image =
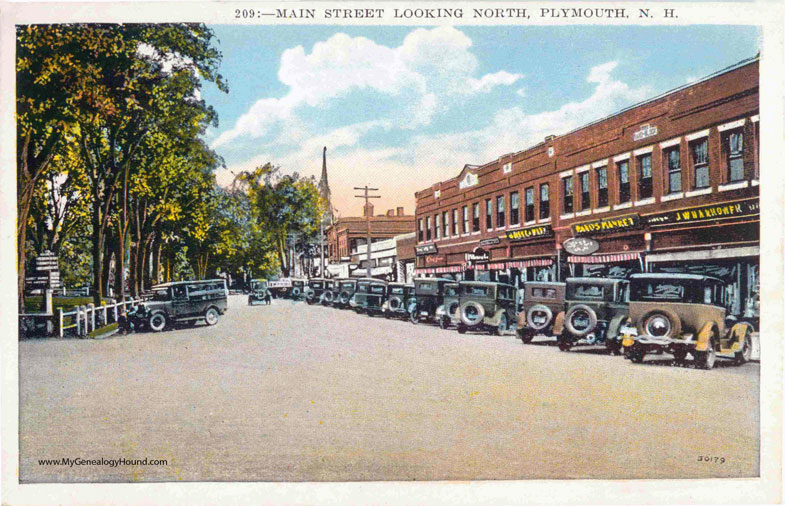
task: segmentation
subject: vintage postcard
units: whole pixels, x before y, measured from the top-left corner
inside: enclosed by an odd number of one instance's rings
[[[2,7],[2,105],[3,359],[3,504],[412,504],[776,503],[782,501],[783,174],[783,7],[780,3],[560,2],[352,2],[5,3]]]

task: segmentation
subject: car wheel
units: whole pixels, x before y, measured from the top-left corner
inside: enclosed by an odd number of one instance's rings
[[[505,313],[503,313],[500,318],[498,326],[492,328],[491,335],[500,335],[507,330],[507,317]]]
[[[415,324],[415,325],[419,323],[420,319],[419,313],[417,309],[413,309],[415,310],[410,311],[409,316],[411,323]]]
[[[563,333],[557,337],[558,346],[560,350],[566,352],[570,350],[572,346],[572,341],[569,335]]]
[[[217,308],[211,307],[206,311],[205,316],[205,320],[207,325],[211,326],[217,323],[219,318],[219,314]]]
[[[442,329],[446,329],[449,327],[450,323],[450,318],[446,316],[441,316],[439,320],[439,327]]]
[[[457,330],[459,334],[464,334],[467,332],[467,328],[466,326],[462,324],[458,324],[457,326]]]
[[[518,329],[517,333],[523,344],[528,344],[532,342],[535,332],[529,329]]]
[[[646,354],[642,351],[637,349],[634,349],[630,351],[629,355],[629,359],[634,363],[639,364],[643,362],[645,355]]]
[[[608,351],[611,355],[619,355],[623,354],[623,347],[621,343],[621,340],[617,339],[606,339],[605,346]]]
[[[706,351],[698,352],[696,358],[698,366],[703,369],[709,370],[713,368],[715,364],[716,360],[715,340],[712,338],[709,342],[708,347]]]
[[[745,363],[750,361],[752,354],[752,342],[750,332],[748,328],[744,335],[744,343],[741,350],[734,355],[735,361],[739,366]]]
[[[148,326],[152,331],[157,332],[164,330],[167,324],[167,319],[165,313],[154,313],[149,317],[148,322]]]

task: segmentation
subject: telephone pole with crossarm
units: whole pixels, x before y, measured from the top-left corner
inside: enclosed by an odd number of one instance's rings
[[[362,187],[354,187],[355,190],[364,190],[364,195],[355,195],[356,198],[365,198],[364,212],[366,219],[366,230],[367,234],[366,241],[367,263],[367,276],[371,278],[371,229],[370,222],[372,213],[369,204],[369,199],[376,198],[382,198],[377,195],[369,195],[369,192],[378,191],[378,188],[369,188],[368,185]]]

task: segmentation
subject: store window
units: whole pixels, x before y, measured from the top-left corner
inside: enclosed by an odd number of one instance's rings
[[[441,227],[441,222],[439,213],[434,216],[434,222],[435,226],[434,233],[434,237],[437,241],[440,237]]]
[[[468,207],[463,205],[462,209],[463,227],[462,229],[464,234],[468,233],[469,231]]]
[[[449,237],[449,218],[448,213],[449,212],[445,211],[442,213],[443,229],[443,237]]]
[[[682,188],[680,153],[680,147],[675,147],[664,151],[664,156],[667,166],[667,183],[668,193],[671,194],[681,192]]]
[[[550,214],[549,197],[549,186],[546,182],[540,185],[540,206],[539,215],[540,219],[545,219],[549,218]]]
[[[743,144],[743,134],[741,130],[735,130],[726,135],[727,155],[727,163],[729,174],[729,182],[735,182],[740,181],[744,179]]]
[[[493,204],[491,199],[486,199],[485,203],[486,205],[486,230],[493,230]]]
[[[505,226],[505,202],[503,196],[496,196],[497,218],[497,228]]]
[[[585,210],[589,209],[591,205],[590,200],[590,181],[589,172],[587,171],[580,174],[581,195],[580,202],[580,210]]]
[[[630,201],[631,199],[629,171],[629,162],[625,160],[618,163],[617,166],[619,186],[618,197],[618,203],[622,204]]]
[[[431,239],[431,217],[429,216],[427,217],[426,218],[426,241],[430,241]]]
[[[609,201],[608,198],[608,194],[607,167],[601,167],[596,170],[596,174],[598,193],[597,207],[601,208],[608,206]]]
[[[457,237],[458,233],[458,210],[453,208],[452,213],[452,235]]]
[[[472,232],[480,232],[480,214],[479,203],[473,203],[473,215]]]
[[[418,223],[418,242],[423,242],[424,236],[423,224],[423,220],[419,218]]]
[[[520,210],[519,193],[517,191],[510,193],[510,225],[518,225],[520,222]]]
[[[568,214],[573,212],[574,208],[573,199],[573,176],[568,176],[562,179],[563,189],[563,210],[564,214]]]
[[[649,153],[638,158],[638,199],[644,199],[651,198],[653,194],[652,162],[652,158]]]
[[[690,148],[694,173],[694,189],[705,188],[710,187],[709,172],[708,145],[708,138],[704,138],[690,144]]]
[[[525,190],[525,221],[529,222],[533,221],[535,216],[534,193],[534,188],[530,187]]]

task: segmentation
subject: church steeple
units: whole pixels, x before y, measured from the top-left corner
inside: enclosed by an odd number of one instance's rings
[[[325,217],[325,221],[331,224],[333,221],[333,214],[332,209],[330,188],[329,188],[327,171],[326,154],[327,148],[323,147],[323,163],[321,177],[318,186],[319,191],[322,198],[327,204],[327,209]]]

